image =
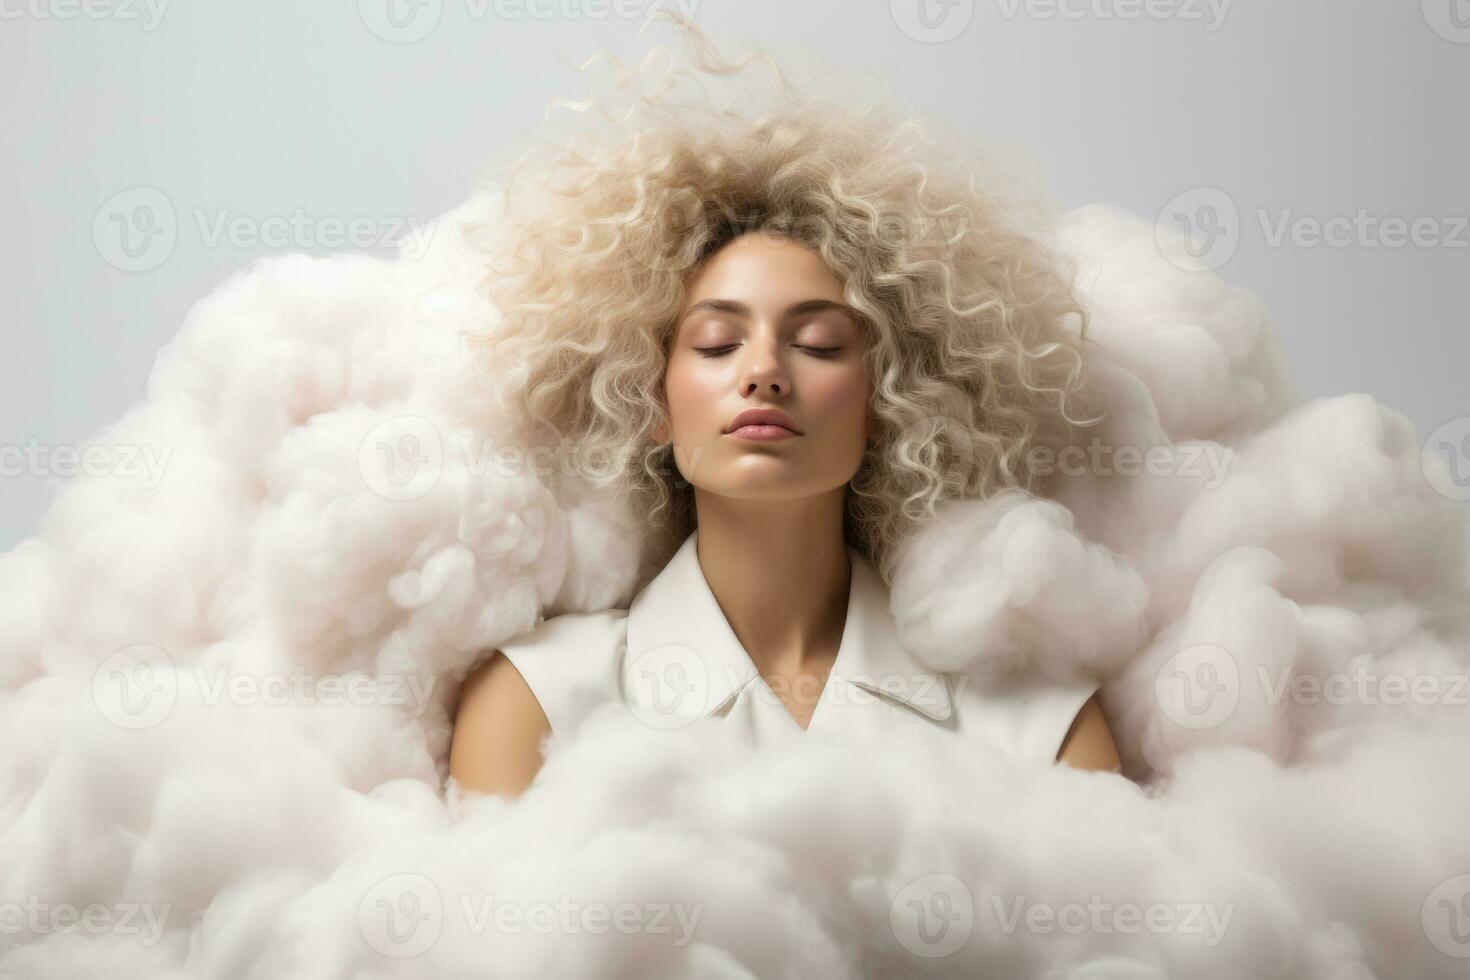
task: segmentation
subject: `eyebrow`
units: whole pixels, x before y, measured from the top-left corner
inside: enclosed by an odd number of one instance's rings
[[[793,304],[784,311],[783,318],[790,318],[812,313],[833,310],[846,314],[856,323],[860,323],[861,319],[857,311],[844,303],[825,299],[810,299]],[[740,301],[724,299],[706,299],[693,303],[680,319],[681,323],[689,316],[697,312],[705,311],[726,313],[743,317],[751,317],[751,308]]]

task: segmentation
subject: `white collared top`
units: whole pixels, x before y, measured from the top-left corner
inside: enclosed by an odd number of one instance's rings
[[[554,616],[499,648],[525,678],[557,736],[572,736],[585,718],[605,704],[620,704],[648,726],[671,730],[711,716],[739,726],[758,745],[793,737],[830,735],[855,739],[890,737],[906,726],[927,726],[988,740],[1019,760],[1051,763],[1079,710],[1099,685],[1091,680],[1062,683],[1037,677],[997,683],[977,681],[968,674],[938,673],[923,666],[898,641],[887,590],[866,560],[850,545],[851,575],[846,617],[837,655],[805,731],[761,675],[729,625],[704,576],[696,552],[697,530],[688,537],[663,570],[636,595],[629,609]]]

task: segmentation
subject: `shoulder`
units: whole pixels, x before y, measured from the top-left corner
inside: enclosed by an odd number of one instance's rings
[[[513,648],[519,651],[532,649],[553,650],[564,647],[570,642],[607,640],[616,642],[625,636],[628,611],[624,609],[609,609],[588,613],[566,613],[543,619],[531,629],[502,644],[499,648],[503,653]]]
[[[518,794],[530,784],[540,767],[544,736],[570,732],[590,710],[617,693],[615,667],[620,655],[620,625],[626,614],[619,609],[596,613],[556,616],[491,650],[467,673],[459,694],[450,753],[450,773],[467,790]]]
[[[1053,762],[1082,710],[1101,686],[1095,679],[1056,680],[1035,674],[1025,674],[996,679],[961,674],[952,676],[960,730],[986,736],[1023,761]]]
[[[554,733],[569,733],[595,706],[618,697],[622,657],[626,644],[627,610],[611,609],[590,613],[568,613],[547,618],[527,632],[501,644],[498,651],[516,668],[539,702]]]

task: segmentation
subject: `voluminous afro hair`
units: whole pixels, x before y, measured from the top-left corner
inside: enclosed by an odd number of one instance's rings
[[[1035,492],[1039,478],[1027,459],[1038,446],[1058,447],[1092,419],[1076,419],[1076,403],[1090,398],[1083,371],[1087,313],[1029,201],[1001,191],[1008,182],[983,145],[955,131],[935,140],[916,119],[896,120],[874,101],[842,101],[805,92],[765,53],[729,61],[689,23],[661,10],[649,20],[674,19],[690,65],[679,64],[678,51],[659,44],[634,68],[599,53],[582,70],[607,61],[617,67],[608,98],[552,103],[570,110],[582,129],[566,141],[543,138],[513,162],[487,171],[503,192],[498,220],[471,229],[488,254],[484,288],[502,318],[472,340],[502,393],[537,428],[530,438],[577,445],[580,453],[619,459],[612,476],[647,521],[656,552],[665,558],[693,527],[692,492],[653,433],[665,417],[662,384],[667,349],[691,274],[720,247],[748,230],[774,230],[818,252],[844,284],[845,301],[862,316],[878,431],[847,493],[846,535],[887,581],[898,544],[945,499],[986,497],[1009,488]],[[764,89],[750,76],[768,67],[775,86]],[[710,95],[710,84],[736,87],[724,101]]]

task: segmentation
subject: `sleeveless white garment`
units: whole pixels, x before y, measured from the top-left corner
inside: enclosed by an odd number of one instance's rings
[[[916,661],[898,641],[887,590],[865,558],[848,546],[852,570],[845,625],[833,667],[805,732],[760,674],[723,615],[697,560],[697,530],[687,538],[664,569],[636,595],[629,609],[554,616],[499,648],[524,677],[558,737],[571,737],[588,714],[605,704],[620,703],[646,725],[671,730],[710,716],[741,727],[758,746],[810,734],[856,739],[891,737],[905,726],[930,726],[987,740],[1019,761],[1052,763],[1078,711],[1099,686],[1094,680],[1059,682],[1039,677],[984,684],[966,675],[933,672]]]

